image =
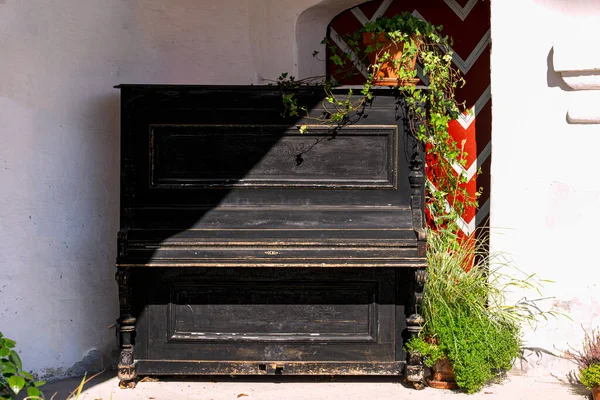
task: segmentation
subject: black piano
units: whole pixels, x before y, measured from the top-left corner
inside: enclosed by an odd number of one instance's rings
[[[286,116],[278,86],[216,86],[120,85],[121,95],[121,175],[120,224],[116,278],[119,286],[120,314],[118,325],[120,352],[118,373],[122,386],[133,386],[138,375],[247,375],[270,374],[297,375],[399,375],[406,371],[409,379],[418,383],[423,377],[419,355],[408,358],[402,347],[406,339],[420,331],[423,321],[419,311],[426,266],[423,193],[424,169],[422,145],[408,133],[405,109],[397,91],[389,88],[375,89],[375,99],[342,125],[322,123],[329,114],[322,87],[287,89],[319,119]],[[338,88],[335,93],[345,97],[349,88]]]

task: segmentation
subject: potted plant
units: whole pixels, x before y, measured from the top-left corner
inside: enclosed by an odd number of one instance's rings
[[[485,238],[474,239],[474,245],[465,246],[457,238],[451,225],[445,229],[428,231],[428,263],[422,311],[425,323],[421,336],[409,339],[406,345],[407,351],[420,353],[426,365],[434,368],[430,386],[441,388],[451,388],[455,385],[469,393],[479,391],[485,383],[509,370],[514,360],[521,356],[521,326],[525,323],[532,323],[555,313],[542,311],[536,302],[525,298],[514,304],[507,303],[506,294],[513,287],[537,290],[539,283],[534,276],[527,276],[502,260],[501,255],[487,253]],[[473,260],[469,270],[465,269],[466,261]],[[440,372],[434,367],[444,367]]]
[[[341,53],[337,47],[326,39],[322,42],[327,45],[329,60],[337,67],[336,76],[357,74],[357,66],[366,68],[367,75],[358,97],[351,88],[345,96],[334,93],[335,83],[317,76],[298,79],[284,72],[272,83],[280,87],[285,116],[294,116],[325,125],[343,125],[352,121],[352,117],[362,113],[373,97],[373,90],[376,86],[393,84],[407,110],[410,132],[426,145],[429,174],[437,189],[428,192],[427,209],[430,219],[430,225],[445,226],[448,217],[447,204],[451,204],[460,216],[466,208],[476,206],[476,199],[469,195],[463,185],[465,178],[455,173],[453,167],[456,162],[465,165],[466,154],[458,143],[449,135],[448,124],[462,112],[464,105],[455,99],[455,89],[465,84],[460,72],[452,63],[451,38],[442,33],[443,29],[409,13],[404,13],[389,17],[381,17],[343,38],[351,52]],[[323,104],[324,114],[313,115],[305,104],[300,104],[293,89],[305,85],[317,85],[322,87],[326,94]],[[421,65],[422,75],[419,80],[415,66],[415,61]],[[307,126],[299,126],[300,133],[306,132]],[[422,86],[415,85],[420,80],[424,81]],[[394,52],[401,49],[401,55]]]
[[[598,330],[594,330],[590,335],[587,331],[584,338],[583,347],[581,351],[575,350],[566,351],[566,356],[577,364],[579,371],[579,378],[582,384],[592,391],[593,400],[600,400],[600,334]]]
[[[358,42],[357,34],[361,34],[365,53],[369,62],[369,70],[372,75],[368,79],[372,81],[374,86],[415,86],[419,80],[416,76],[415,65],[420,51],[426,49],[429,41],[442,43],[445,39],[438,34],[437,30],[441,31],[442,27],[437,27],[408,13],[404,13],[390,17],[382,17],[373,22],[369,22],[353,37],[346,40],[355,45],[355,51],[360,53],[361,49],[356,46]],[[425,57],[421,57],[421,62],[425,65],[428,61]],[[443,56],[439,52],[437,56]],[[448,48],[448,44],[444,43]]]
[[[340,54],[336,46],[324,40],[329,50],[329,58],[339,69],[338,74],[356,74],[356,66],[367,68],[368,73],[357,100],[354,91],[349,90],[346,96],[337,96],[333,91],[335,84],[320,77],[298,79],[283,72],[275,82],[281,89],[285,115],[302,117],[308,120],[327,125],[344,124],[350,121],[353,115],[362,113],[365,107],[373,98],[373,87],[394,85],[408,108],[411,131],[418,139],[427,143],[428,153],[437,159],[442,173],[446,174],[450,185],[454,185],[454,175],[450,171],[455,160],[461,162],[459,147],[448,133],[448,123],[457,117],[463,105],[455,99],[455,89],[465,84],[459,72],[452,63],[451,39],[441,33],[443,28],[429,23],[409,13],[404,13],[390,17],[381,17],[353,33],[343,38],[352,52]],[[327,116],[312,115],[306,105],[299,104],[292,89],[304,85],[321,85],[327,95],[323,105]],[[421,64],[423,86],[415,85],[419,80],[414,62]],[[304,132],[307,126],[301,126],[299,131]]]
[[[435,337],[429,336],[425,337],[422,336],[409,339],[405,346],[406,350],[412,354],[419,353],[423,359],[423,363],[431,369],[431,377],[427,382],[430,387],[445,389],[454,389],[458,388],[456,381],[456,377],[449,359],[439,345],[438,341]]]

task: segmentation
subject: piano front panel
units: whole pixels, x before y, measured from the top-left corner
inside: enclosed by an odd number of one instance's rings
[[[347,189],[364,188],[388,190],[397,188],[397,125],[374,127],[357,126],[344,129],[343,134],[334,134],[328,127],[312,126],[304,133],[300,132],[299,126],[271,125],[200,125],[151,124],[150,128],[150,189],[193,189],[242,188],[248,190],[266,188],[292,189],[299,188]]]

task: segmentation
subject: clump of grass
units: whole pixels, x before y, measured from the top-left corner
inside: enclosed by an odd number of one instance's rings
[[[540,283],[534,275],[525,275],[498,256],[489,253],[485,235],[475,239],[458,240],[446,230],[428,232],[428,272],[423,301],[423,312],[426,322],[424,333],[425,337],[433,338],[441,351],[450,361],[453,367],[458,386],[470,393],[478,391],[488,381],[511,368],[513,362],[521,353],[521,324],[533,323],[553,313],[543,312],[537,305],[537,301],[524,298],[513,304],[507,304],[507,293],[516,288],[537,291]]]

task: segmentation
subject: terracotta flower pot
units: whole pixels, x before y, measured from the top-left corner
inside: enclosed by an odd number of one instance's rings
[[[600,385],[595,385],[592,389],[592,396],[593,400],[600,400]]]
[[[370,52],[368,55],[369,61],[371,65],[375,63],[378,54],[382,54],[385,52],[389,52],[392,60],[396,60],[401,63],[404,47],[404,43],[392,43],[382,32],[376,36],[374,33],[364,33],[363,35],[363,43],[367,46],[371,45],[374,46],[379,43],[383,45],[378,51]],[[377,74],[377,78],[373,85],[378,86],[406,86],[410,85],[414,86],[419,82],[419,78],[407,79],[399,79],[398,74],[393,61],[383,62]],[[415,69],[417,54],[409,60],[405,61],[404,65],[407,69],[411,70]]]
[[[442,358],[444,359],[437,360],[431,368],[432,376],[427,382],[429,386],[433,388],[444,389],[457,389],[458,387],[451,363],[447,358]]]

